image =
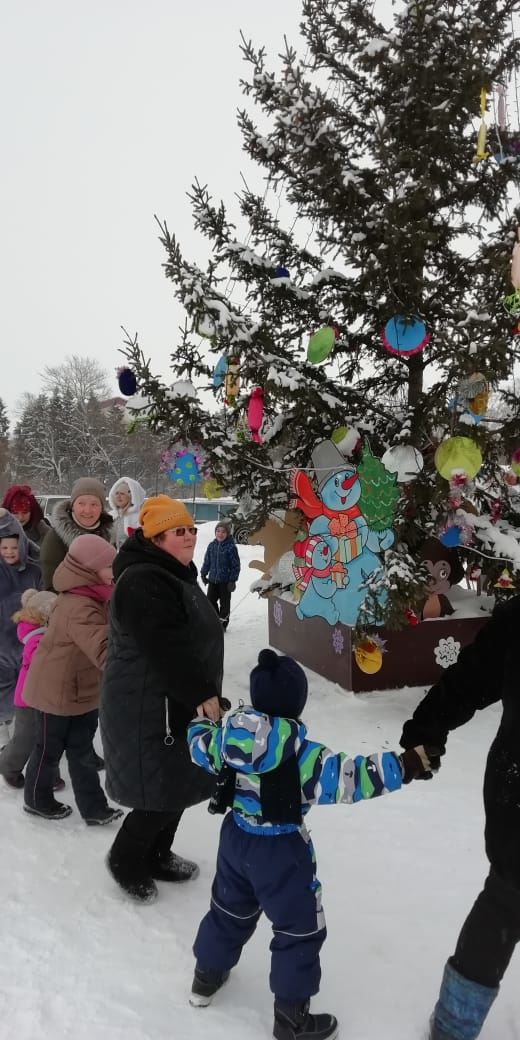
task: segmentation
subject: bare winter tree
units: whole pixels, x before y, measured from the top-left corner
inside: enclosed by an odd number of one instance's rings
[[[56,392],[62,395],[70,395],[76,404],[86,404],[93,398],[101,399],[106,398],[110,395],[110,389],[106,372],[95,359],[74,354],[67,356],[60,365],[51,366],[46,365],[42,374],[42,391],[51,395]]]

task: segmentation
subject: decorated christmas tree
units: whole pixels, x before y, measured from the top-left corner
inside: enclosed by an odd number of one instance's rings
[[[310,470],[314,445],[332,438],[348,462],[359,465],[363,502],[375,532],[393,524],[394,543],[380,543],[385,622],[400,625],[425,589],[420,546],[431,535],[495,571],[520,569],[520,521],[515,509],[516,473],[508,467],[520,445],[520,402],[510,382],[520,350],[520,282],[510,264],[520,216],[512,204],[520,182],[514,86],[520,55],[512,21],[518,0],[405,0],[395,4],[393,18],[383,25],[365,0],[303,0],[300,44],[287,48],[272,72],[265,51],[244,40],[246,107],[238,114],[245,149],[266,179],[263,195],[247,189],[240,196],[241,226],[238,232],[223,202],[214,202],[208,189],[195,182],[191,194],[195,226],[208,240],[208,264],[203,270],[184,256],[174,232],[161,222],[165,273],[188,316],[188,326],[171,353],[172,382],[158,378],[136,339],[126,344],[127,361],[139,380],[137,406],[150,423],[174,442],[202,446],[208,471],[225,491],[236,496],[252,531],[288,504],[290,470]],[[384,579],[385,565],[399,581]]]

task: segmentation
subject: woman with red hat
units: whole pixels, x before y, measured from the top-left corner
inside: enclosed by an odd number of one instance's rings
[[[44,519],[42,510],[29,485],[12,485],[5,493],[2,506],[10,512],[18,521],[22,527],[27,538],[39,547],[49,529],[49,525]]]

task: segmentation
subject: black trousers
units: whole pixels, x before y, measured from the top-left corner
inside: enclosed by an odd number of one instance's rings
[[[26,770],[24,793],[25,803],[32,808],[47,809],[55,805],[53,786],[62,754],[66,752],[73,793],[82,818],[89,818],[108,805],[94,761],[93,740],[98,725],[98,711],[94,710],[80,716],[58,716],[36,711],[35,728],[35,741]]]
[[[228,582],[220,582],[218,583],[208,582],[207,593],[207,597],[214,607],[223,624],[223,629],[227,628],[229,622],[231,593],[228,588]]]
[[[497,988],[508,966],[515,948],[520,939],[520,889],[507,884],[491,869],[485,884],[464,924],[458,940],[456,950],[450,962],[455,969],[466,978],[489,988]]]
[[[126,816],[113,845],[112,852],[116,860],[121,860],[130,866],[133,862],[138,872],[148,873],[152,864],[168,857],[183,811],[174,813],[158,812],[134,809]]]

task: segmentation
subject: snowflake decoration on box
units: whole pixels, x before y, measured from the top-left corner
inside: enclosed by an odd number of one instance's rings
[[[461,646],[460,642],[456,641],[451,635],[445,639],[441,638],[438,644],[434,649],[434,653],[436,664],[443,668],[447,668],[456,662],[460,652]]]
[[[273,617],[275,624],[279,627],[281,626],[283,618],[283,612],[281,604],[279,602],[275,602],[273,609]]]
[[[344,647],[344,636],[340,628],[335,628],[332,633],[332,644],[334,652],[339,655],[343,653]]]

